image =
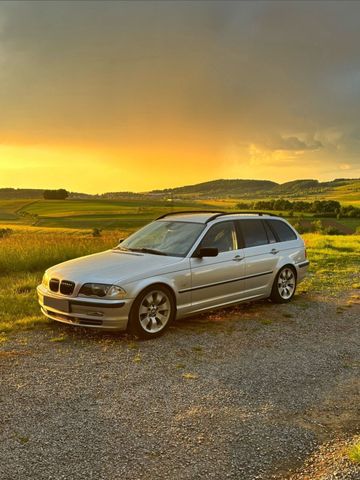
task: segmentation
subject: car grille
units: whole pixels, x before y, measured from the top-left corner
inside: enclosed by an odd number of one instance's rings
[[[71,281],[63,280],[60,285],[60,293],[64,294],[65,295],[71,295],[73,292],[75,287],[75,283]]]
[[[59,280],[54,278],[52,278],[49,283],[49,287],[51,291],[56,292],[59,290]]]
[[[59,281],[59,279],[53,278],[51,278],[49,283],[49,287],[51,291],[55,292],[59,292],[64,295],[71,295],[73,292],[75,287],[75,283],[71,281],[65,280]]]

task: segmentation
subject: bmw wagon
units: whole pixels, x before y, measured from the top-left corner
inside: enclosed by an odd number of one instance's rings
[[[42,283],[36,288],[42,312],[50,319],[73,325],[110,330],[126,330],[135,335],[144,338],[151,338],[162,334],[175,318],[180,318],[217,308],[234,305],[241,302],[269,298],[274,302],[282,303],[289,302],[294,296],[297,284],[303,280],[309,264],[304,243],[294,228],[282,218],[261,212],[231,213],[203,211],[172,212],[162,216],[134,233],[115,247],[107,251],[67,261],[50,268],[45,272]]]

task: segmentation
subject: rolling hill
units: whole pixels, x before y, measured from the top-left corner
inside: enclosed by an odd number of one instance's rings
[[[76,199],[109,199],[113,200],[130,198],[144,201],[150,197],[161,199],[173,198],[184,199],[212,199],[221,198],[252,199],[270,197],[284,197],[299,198],[311,196],[322,197],[347,202],[355,201],[356,203],[360,201],[360,179],[348,179],[340,178],[326,182],[320,182],[315,179],[302,179],[291,181],[281,184],[268,180],[236,179],[221,179],[190,185],[138,193],[130,192],[111,192],[94,195],[83,193],[71,192],[69,198]],[[44,190],[38,189],[26,189],[0,188],[0,199],[39,199],[43,197]]]

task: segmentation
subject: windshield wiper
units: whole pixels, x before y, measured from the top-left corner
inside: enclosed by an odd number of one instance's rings
[[[119,245],[113,248],[113,250],[129,251],[131,250],[127,248]]]
[[[162,255],[167,256],[167,253],[155,249],[147,248],[131,248],[128,250],[132,251],[144,253],[154,254],[157,255]]]

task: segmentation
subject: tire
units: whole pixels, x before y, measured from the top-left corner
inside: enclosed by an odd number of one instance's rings
[[[296,276],[296,272],[293,267],[287,265],[280,269],[276,276],[273,284],[272,291],[270,297],[273,302],[278,303],[286,303],[290,302],[294,295],[296,290],[297,282]]]
[[[176,306],[173,294],[170,289],[162,285],[153,285],[142,291],[135,300],[131,309],[129,317],[128,328],[129,333],[143,339],[148,339],[155,338],[163,334],[175,318]]]

